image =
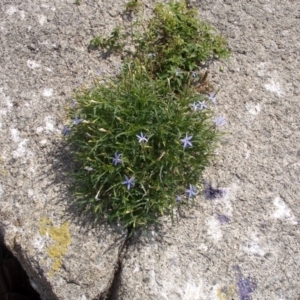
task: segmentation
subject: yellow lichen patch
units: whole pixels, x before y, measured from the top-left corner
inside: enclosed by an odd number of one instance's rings
[[[40,221],[40,235],[44,235],[48,234],[49,236],[54,242],[52,245],[47,248],[47,253],[53,261],[52,269],[50,272],[50,277],[60,268],[63,256],[66,254],[69,245],[71,241],[69,230],[69,223],[67,222],[58,227],[54,227],[51,221],[43,216]]]
[[[219,298],[217,299],[224,300],[231,300],[235,292],[235,288],[232,284],[229,288],[225,287],[226,288],[220,288],[217,290],[217,294],[215,295]]]
[[[39,230],[41,235],[43,236],[46,235],[46,234],[51,227],[52,225],[51,219],[50,221],[48,218],[44,217],[42,217],[40,221],[40,226]]]
[[[5,169],[0,168],[0,174],[5,175],[7,174],[7,171],[3,170]],[[3,163],[3,159],[0,155],[0,164]]]

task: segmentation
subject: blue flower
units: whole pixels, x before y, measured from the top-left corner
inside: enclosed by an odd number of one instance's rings
[[[178,195],[176,197],[176,201],[179,202],[183,201],[182,200],[182,197]]]
[[[191,105],[190,103],[190,107],[195,111],[198,110],[199,107],[198,104],[197,105],[194,101]]]
[[[145,135],[141,132],[139,137],[139,135],[135,135],[138,137],[139,141],[139,143],[144,142],[148,142],[148,140]]]
[[[73,124],[76,125],[77,125],[83,121],[83,119],[78,119],[78,117],[76,114],[74,121],[73,119]]]
[[[197,192],[196,194],[196,189],[193,185],[189,184],[189,189],[186,189],[186,193],[188,194],[188,198],[190,198],[194,196],[196,196]]]
[[[122,160],[120,158],[122,154],[118,154],[116,151],[114,158],[113,157],[113,162],[114,166],[118,166],[116,165],[122,162]]]
[[[215,94],[213,93],[209,93],[208,97],[209,99],[210,100],[214,103],[216,104],[217,101],[216,96],[216,92]]]
[[[183,148],[184,150],[187,146],[192,147],[192,143],[189,141],[191,140],[193,136],[188,136],[186,132],[186,136],[185,138],[180,140],[183,144]]]
[[[213,120],[216,126],[222,126],[226,125],[226,121],[224,117],[223,116],[219,116],[219,117],[214,118],[214,120]]]
[[[203,102],[199,101],[198,104],[199,111],[200,110],[204,110],[202,109],[207,108],[207,104],[206,106],[205,101],[201,101]]]
[[[134,187],[134,180],[135,178],[134,177],[128,178],[125,174],[125,178],[126,180],[122,182],[123,185],[127,185],[127,189],[129,190],[133,185]]]
[[[64,125],[62,132],[63,135],[65,136],[70,135],[71,129],[66,125]]]

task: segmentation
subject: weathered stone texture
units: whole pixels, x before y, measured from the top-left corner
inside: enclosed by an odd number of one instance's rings
[[[165,224],[160,232],[155,233],[150,243],[130,246],[123,262],[119,299],[160,299],[179,300],[238,299],[238,273],[234,268],[238,265],[245,278],[249,276],[256,280],[257,287],[252,294],[252,299],[280,299],[291,300],[298,299],[300,293],[299,280],[299,232],[300,160],[299,151],[300,147],[299,56],[300,51],[299,32],[300,1],[218,1],[192,1],[199,9],[201,18],[213,24],[221,33],[227,37],[232,51],[231,59],[227,62],[214,63],[211,67],[211,73],[216,89],[220,88],[217,98],[218,102],[216,108],[217,114],[225,116],[227,124],[223,129],[228,133],[213,165],[207,170],[205,178],[215,186],[227,189],[226,197],[216,200],[207,200],[201,195],[198,200],[199,208],[190,213],[173,227]],[[231,222],[223,224],[218,220],[217,214],[226,214]]]
[[[92,229],[90,223],[82,224],[83,220],[79,218],[69,209],[70,197],[67,191],[68,179],[66,173],[70,159],[62,139],[61,131],[66,121],[64,107],[70,103],[74,89],[82,84],[91,84],[93,77],[98,78],[100,71],[106,74],[114,74],[118,67],[118,60],[111,58],[105,61],[99,57],[99,52],[88,52],[87,46],[93,35],[109,32],[122,18],[118,15],[123,9],[125,1],[110,3],[103,1],[83,1],[81,6],[74,5],[74,1],[23,1],[0,1],[0,153],[2,159],[0,191],[1,202],[0,213],[1,228],[5,242],[24,266],[34,286],[40,293],[44,299],[94,299],[105,293],[109,287],[113,278],[119,255],[125,236],[102,226]]]
[[[211,23],[228,39],[232,53],[230,61],[213,63],[210,67],[210,77],[219,91],[215,108],[217,115],[224,115],[228,124],[222,129],[228,132],[214,162],[204,176],[215,187],[226,188],[227,194],[222,198],[207,201],[202,194],[198,199],[198,206],[172,226],[165,220],[161,229],[150,232],[150,240],[144,238],[128,247],[121,269],[119,289],[115,298],[126,300],[144,299],[195,300],[222,299],[238,299],[238,265],[245,279],[249,276],[256,280],[257,287],[252,295],[253,299],[296,300],[299,296],[300,258],[299,254],[300,178],[300,105],[299,58],[300,50],[299,31],[300,1],[277,1],[273,0],[251,1],[205,1],[191,1],[197,6],[201,18]],[[2,162],[0,166],[0,229],[5,242],[22,263],[36,288],[45,299],[96,299],[107,291],[112,281],[120,250],[124,243],[125,235],[104,226],[90,228],[90,222],[83,223],[69,208],[68,179],[64,172],[68,170],[69,157],[61,138],[61,131],[66,120],[64,108],[76,87],[90,83],[93,77],[98,78],[100,72],[113,76],[120,63],[116,57],[104,58],[97,52],[88,52],[87,46],[92,36],[100,33],[108,34],[114,26],[122,22],[121,12],[126,1],[82,1],[78,7],[72,1],[25,1],[0,1],[0,142]],[[229,217],[229,223],[217,214]]]

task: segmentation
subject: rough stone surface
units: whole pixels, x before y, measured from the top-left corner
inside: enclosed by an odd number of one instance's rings
[[[211,23],[228,39],[232,52],[231,60],[210,65],[210,76],[219,92],[217,96],[216,114],[225,116],[227,123],[222,129],[228,132],[214,162],[205,175],[206,181],[227,191],[225,196],[210,201],[201,194],[197,200],[198,207],[186,214],[173,227],[166,219],[159,230],[150,231],[148,236],[130,244],[123,260],[118,289],[113,295],[115,299],[224,300],[252,298],[262,300],[294,300],[299,298],[300,257],[299,253],[300,143],[299,64],[300,45],[299,36],[300,2],[291,0],[229,1],[201,1],[189,1],[198,7],[201,18]],[[68,177],[64,175],[68,164],[68,153],[64,148],[61,132],[65,119],[64,109],[75,88],[99,77],[99,71],[112,76],[117,70],[120,62],[114,57],[103,58],[96,52],[88,52],[87,45],[93,35],[109,33],[114,26],[121,23],[125,0],[103,1],[81,1],[81,6],[74,5],[74,0],[64,1],[57,0],[5,1],[0,2],[0,141],[2,162],[0,166],[0,229],[5,242],[21,262],[43,299],[99,299],[107,290],[111,283],[125,235],[104,226],[91,228],[88,221],[78,218],[69,210]],[[61,249],[61,266],[53,273],[54,258],[49,254],[60,233],[66,249]]]
[[[300,88],[299,75],[300,63],[299,59],[300,49],[299,33],[300,25],[300,1],[206,1],[193,1],[199,10],[201,18],[211,23],[228,39],[232,52],[231,61],[218,63],[211,66],[211,73],[216,89],[220,88],[217,98],[216,114],[225,116],[228,124],[222,128],[228,133],[213,165],[207,171],[204,178],[215,186],[227,189],[226,197],[208,201],[202,194],[198,199],[198,208],[190,213],[173,227],[166,222],[161,230],[152,232],[150,242],[136,243],[130,246],[124,259],[118,299],[167,299],[171,300],[248,299],[244,289],[244,296],[240,294],[240,288],[250,282],[249,277],[256,281],[256,288],[247,296],[261,300],[294,300],[300,297],[299,277],[300,273],[299,263],[300,171],[300,105],[299,98]],[[226,214],[230,219],[229,224],[221,218],[217,214]]]
[[[44,299],[97,299],[105,293],[112,283],[120,249],[126,236],[103,226],[91,229],[91,224],[75,216],[69,208],[69,196],[67,192],[68,179],[66,175],[69,155],[64,146],[61,131],[66,120],[64,107],[71,104],[73,90],[83,84],[90,84],[93,78],[97,78],[100,72],[113,75],[117,70],[119,63],[116,59],[102,59],[97,51],[88,53],[87,45],[93,36],[100,33],[109,33],[121,20],[119,13],[123,10],[125,1],[83,1],[80,6],[75,5],[73,0],[69,1],[27,1],[0,1],[0,154],[2,161],[0,168],[1,172],[0,195],[1,199],[0,216],[0,226],[6,244],[18,258],[27,272],[34,286]]]

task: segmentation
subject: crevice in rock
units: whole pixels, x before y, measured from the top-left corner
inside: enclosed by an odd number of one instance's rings
[[[115,269],[114,277],[110,286],[105,296],[104,297],[100,297],[99,300],[116,300],[118,296],[117,296],[119,288],[121,284],[121,279],[122,265],[123,259],[127,251],[132,238],[133,229],[132,227],[128,227],[127,229],[128,231],[126,239],[123,245],[119,254],[117,265]]]
[[[26,272],[22,267],[20,263],[16,257],[10,252],[2,241],[0,241],[0,299],[39,300],[41,300],[41,298],[37,291],[34,290],[30,283],[29,277]]]

